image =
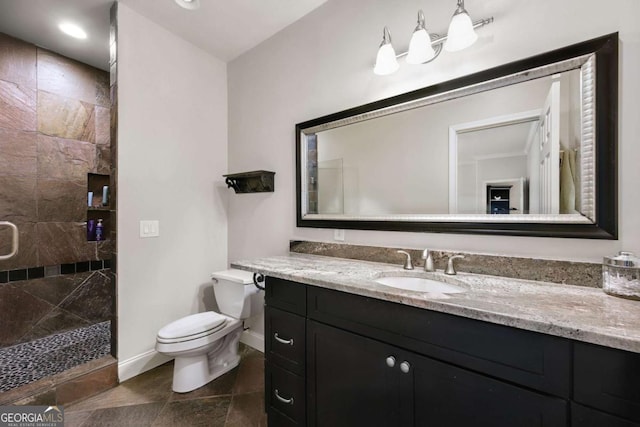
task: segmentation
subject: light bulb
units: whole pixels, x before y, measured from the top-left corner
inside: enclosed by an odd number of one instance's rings
[[[193,10],[198,9],[200,6],[200,1],[198,0],[175,0],[176,3],[180,6],[186,9]]]
[[[58,28],[63,32],[68,35],[77,39],[87,39],[87,33],[83,29],[76,25],[68,22],[63,23],[59,24]]]

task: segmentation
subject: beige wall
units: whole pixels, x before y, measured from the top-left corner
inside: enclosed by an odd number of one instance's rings
[[[121,380],[131,375],[130,363],[135,365],[135,358],[153,351],[157,330],[169,322],[204,309],[203,297],[210,294],[210,273],[227,267],[227,235],[226,198],[228,193],[222,177],[227,167],[227,110],[226,65],[222,62],[165,30],[120,3],[118,13],[118,80],[119,90],[118,169],[119,188],[118,201],[118,354]],[[160,220],[160,237],[139,239],[139,220]]]
[[[287,253],[289,239],[332,241],[333,230],[295,227],[295,178],[294,125],[300,122],[565,46],[616,31],[620,31],[620,96],[619,135],[620,241],[613,241],[366,231],[346,230],[346,243],[460,250],[558,259],[600,262],[602,257],[623,248],[640,252],[640,203],[634,187],[640,180],[640,170],[636,163],[640,155],[637,95],[640,91],[637,70],[640,66],[640,30],[634,17],[640,16],[640,1],[616,0],[612,2],[567,0],[562,2],[547,0],[536,1],[516,0],[468,1],[466,6],[476,19],[493,15],[496,22],[479,30],[480,40],[471,49],[456,53],[444,53],[432,64],[421,66],[402,65],[398,73],[385,77],[374,76],[372,68],[383,25],[389,25],[398,52],[406,48],[414,25],[416,10],[426,8],[428,27],[441,32],[445,30],[455,5],[444,2],[426,5],[416,0],[394,2],[383,0],[331,0],[315,11],[229,64],[229,170],[234,171],[268,169],[276,172],[276,192],[230,199],[229,232],[229,260]]]

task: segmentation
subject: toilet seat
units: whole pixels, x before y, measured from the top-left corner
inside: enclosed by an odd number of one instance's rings
[[[160,329],[157,336],[157,342],[167,344],[175,343],[194,340],[205,337],[214,333],[225,327],[228,319],[227,317],[218,313],[209,311],[184,317],[173,322]]]
[[[209,347],[214,343],[237,329],[242,328],[242,321],[228,317],[226,321],[221,327],[214,331],[209,331],[187,337],[171,339],[162,339],[156,336],[156,350],[161,353],[173,355],[180,353],[185,354],[202,348]]]

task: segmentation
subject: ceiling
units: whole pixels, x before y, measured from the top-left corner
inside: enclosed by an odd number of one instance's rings
[[[462,133],[458,135],[458,161],[464,163],[471,163],[478,160],[496,158],[526,155],[526,150],[527,142],[538,122],[534,121],[514,124],[502,125],[485,129]]]
[[[237,0],[229,1],[201,0],[201,8],[195,11],[189,11],[180,7],[172,0],[120,0],[120,2],[179,36],[226,62],[231,60],[260,43],[321,5],[328,0]],[[102,69],[108,70],[109,11],[114,0],[0,0],[0,31]],[[85,40],[76,40],[60,32],[56,26],[63,20],[71,21],[84,28],[90,36]]]

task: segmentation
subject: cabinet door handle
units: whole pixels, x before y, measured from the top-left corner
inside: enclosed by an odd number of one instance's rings
[[[292,397],[288,399],[281,397],[277,389],[276,388],[274,393],[276,398],[281,402],[285,404],[293,405],[294,403],[294,398]]]
[[[396,360],[394,356],[388,356],[386,359],[386,363],[388,367],[393,368],[395,365]]]
[[[400,364],[400,368],[401,372],[405,373],[405,374],[409,372],[410,370],[410,366],[409,362],[405,361],[404,361]]]
[[[282,344],[294,346],[294,342],[293,338],[286,340],[279,337],[277,331],[274,335],[275,340]]]

